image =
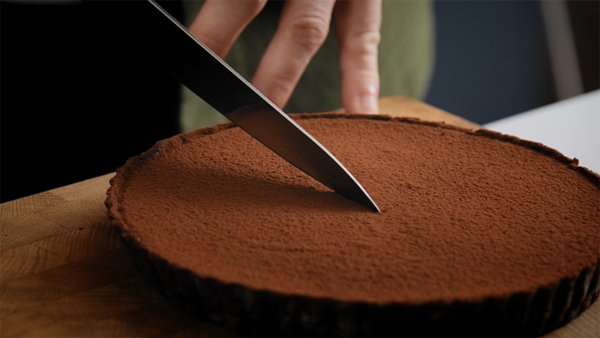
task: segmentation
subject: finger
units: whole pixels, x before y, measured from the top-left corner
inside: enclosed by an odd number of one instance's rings
[[[327,37],[335,0],[314,0],[308,1],[300,0],[298,1],[287,1],[282,10],[278,29],[261,60],[252,81],[253,85],[257,88],[279,107],[283,107],[287,102],[300,78],[311,59],[324,42]]]
[[[378,47],[380,39],[381,13],[381,0],[355,0],[353,1],[341,1],[337,3],[334,11],[336,26],[336,33],[338,38],[340,55],[340,67],[342,79],[342,103],[348,113],[359,113],[378,114],[378,99],[380,87],[378,65]]]
[[[257,16],[266,4],[267,0],[207,0],[188,30],[213,51],[222,58],[226,56],[233,44],[247,25]]]

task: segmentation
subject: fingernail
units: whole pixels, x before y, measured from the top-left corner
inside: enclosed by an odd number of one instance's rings
[[[373,96],[369,95],[363,95],[365,96],[361,96],[359,100],[361,108],[361,112],[365,114],[377,114],[378,112],[378,103],[377,99]]]

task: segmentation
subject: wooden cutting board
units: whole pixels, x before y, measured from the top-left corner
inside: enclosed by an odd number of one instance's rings
[[[127,253],[109,222],[103,202],[113,173],[0,205],[0,336],[82,336],[231,336],[232,333],[216,325],[196,319],[168,303],[137,274]],[[477,125],[417,101],[400,97],[389,97],[381,100],[380,105],[383,114],[418,117],[427,120],[441,121],[469,128],[480,128]],[[570,324],[547,335],[549,337],[598,337],[600,332],[600,302],[596,302],[592,307]]]

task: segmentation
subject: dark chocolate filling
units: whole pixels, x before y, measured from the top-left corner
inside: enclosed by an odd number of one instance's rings
[[[275,294],[378,306],[474,303],[528,295],[545,305],[552,302],[555,291],[581,276],[582,271],[594,271],[598,263],[600,236],[600,193],[598,176],[557,152],[542,145],[483,130],[475,132],[450,126],[407,119],[322,114],[299,116],[298,122],[345,164],[383,211],[379,215],[334,193],[284,161],[239,129],[231,126],[204,129],[165,140],[117,171],[107,201],[110,216],[131,244],[198,278]],[[523,316],[537,322],[548,320],[550,314],[530,313],[523,308]],[[561,295],[560,306],[567,308],[574,303]],[[553,321],[565,321],[560,313]]]

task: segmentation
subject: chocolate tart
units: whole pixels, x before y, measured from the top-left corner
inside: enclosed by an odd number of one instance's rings
[[[152,149],[128,161],[111,181],[106,203],[112,223],[119,229],[139,271],[170,300],[196,314],[245,335],[539,335],[564,325],[590,306],[599,294],[600,224],[600,177],[558,152],[542,145],[486,130],[473,131],[439,123],[424,122],[415,119],[329,113],[296,115],[295,119],[346,165],[383,211],[378,214],[329,190],[275,155],[232,124],[197,130],[158,142]]]

